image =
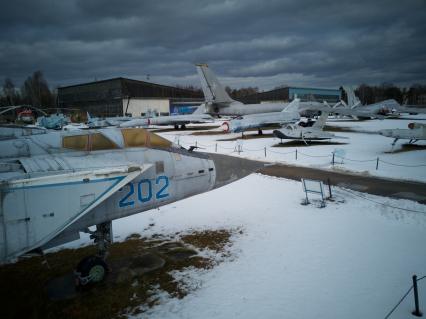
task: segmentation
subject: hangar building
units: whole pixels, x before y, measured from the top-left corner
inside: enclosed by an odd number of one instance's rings
[[[337,103],[341,98],[341,91],[338,89],[328,89],[312,88],[290,87],[284,87],[276,89],[270,91],[262,92],[255,94],[249,95],[239,99],[242,102],[246,104],[252,104],[266,102],[287,102],[293,100],[296,96],[302,100],[300,101],[316,101],[321,102],[325,100],[326,101],[331,104]]]
[[[181,113],[191,113],[193,109],[204,101],[203,93],[179,88],[119,77],[105,80],[63,87],[58,87],[58,106],[61,108],[77,108],[94,116],[108,117],[115,116],[122,116],[126,114],[134,116],[139,116],[154,112],[160,115],[165,115]]]

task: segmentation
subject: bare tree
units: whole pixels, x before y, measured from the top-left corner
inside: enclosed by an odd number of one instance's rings
[[[18,102],[18,95],[14,84],[10,78],[5,78],[3,85],[3,95],[4,103],[7,105],[15,105],[16,102]]]
[[[46,80],[43,75],[42,71],[35,71],[33,75],[27,78],[24,83],[22,88],[23,96],[26,102],[27,103],[33,106],[42,107],[50,107],[54,106],[54,98],[49,88]]]

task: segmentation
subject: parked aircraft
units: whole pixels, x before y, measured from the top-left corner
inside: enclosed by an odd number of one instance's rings
[[[394,138],[392,145],[393,147],[399,139],[409,139],[409,144],[413,144],[419,140],[426,140],[426,124],[416,123],[408,123],[408,129],[385,129],[377,131],[379,134],[384,136]]]
[[[207,64],[198,64],[196,65],[205,99],[205,112],[214,115],[219,116],[224,115],[239,116],[262,113],[279,112],[283,110],[289,103],[272,103],[250,104],[244,104],[231,98],[210,69]],[[299,103],[300,107],[305,111],[312,110],[316,110],[321,107],[322,103],[315,101],[304,101]]]
[[[70,117],[68,117],[61,113],[55,113],[57,114],[52,114],[48,116],[42,116],[37,118],[37,125],[48,129],[61,129],[65,126],[69,124],[71,122],[69,118]]]
[[[244,104],[238,101],[233,100],[228,94],[224,88],[220,83],[214,74],[209,68],[207,64],[197,64],[196,66],[200,79],[205,98],[205,105],[206,113],[214,115],[236,115],[238,116],[251,114],[273,112],[281,112],[289,103],[273,103],[251,104]]]
[[[241,178],[260,168],[260,163],[243,159],[214,154],[206,154],[187,150],[141,128],[114,128],[78,131],[57,131],[37,130],[37,134],[26,135],[11,128],[14,132],[4,133],[0,145],[1,152],[0,189],[1,220],[0,227],[0,263],[6,262],[28,253],[38,252],[79,238],[79,232],[90,233],[98,248],[98,255],[84,258],[78,265],[76,271],[78,282],[82,285],[103,280],[107,270],[105,258],[112,240],[112,220],[138,213],[217,188]],[[96,231],[88,229],[96,224]]]
[[[92,117],[87,111],[87,124],[89,128],[99,128],[113,126],[117,126],[124,122],[126,122],[131,120],[135,118],[128,116],[106,117],[104,118],[96,117]]]
[[[358,98],[355,94],[353,88],[349,87],[343,87],[347,94],[348,101],[347,107],[353,110],[356,110],[360,115],[357,116],[357,118],[362,119],[367,119],[373,117],[385,116],[390,117],[395,117],[400,115],[396,112],[401,105],[394,99],[389,99],[379,102],[371,104],[366,105],[362,105],[361,101]],[[365,115],[361,114],[365,112]],[[346,105],[343,101],[342,103]]]
[[[281,129],[273,131],[273,134],[277,137],[281,139],[288,139],[303,140],[304,143],[308,144],[309,141],[316,140],[321,140],[335,138],[347,138],[336,136],[335,134],[323,131],[325,125],[329,114],[323,111],[321,115],[318,119],[312,126],[302,126],[298,124],[289,124]]]
[[[300,118],[299,112],[298,112],[300,100],[296,98],[283,110],[279,112],[262,113],[252,114],[245,115],[225,122],[222,125],[224,132],[230,132],[237,133],[246,131],[246,130],[255,128],[259,130],[259,134],[262,134],[262,128],[263,128],[275,125],[281,125],[289,123],[293,123],[299,120]]]
[[[214,122],[214,118],[210,115],[204,113],[204,106],[202,105],[197,108],[192,114],[178,115],[166,116],[162,116],[146,118],[140,118],[131,120],[120,124],[119,127],[146,127],[150,125],[156,125],[160,126],[165,125],[174,125],[174,129],[178,129],[180,124],[181,129],[185,129],[187,124],[196,123],[210,123]]]

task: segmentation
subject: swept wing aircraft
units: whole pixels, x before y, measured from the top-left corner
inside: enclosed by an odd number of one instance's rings
[[[389,99],[379,102],[367,105],[363,105],[359,99],[356,95],[352,87],[344,87],[347,94],[348,100],[347,108],[358,111],[357,119],[367,119],[373,117],[379,118],[383,118],[383,116],[397,116],[399,115],[393,111],[397,110],[401,106],[397,101],[393,99]]]
[[[165,125],[173,125],[178,130],[179,126],[183,129],[185,129],[187,124],[198,123],[210,123],[214,122],[214,118],[210,115],[204,113],[204,106],[202,105],[197,108],[192,114],[163,116],[144,118],[134,119],[120,124],[119,127],[146,127],[150,125],[156,125],[160,126]]]
[[[259,134],[263,134],[262,133],[261,129],[267,127],[275,125],[281,125],[289,123],[294,123],[300,119],[300,115],[298,111],[299,107],[300,100],[296,98],[283,110],[279,112],[262,113],[245,115],[231,120],[223,123],[222,126],[225,132],[231,132],[235,133],[242,132],[246,131],[246,130],[255,128],[259,130]]]
[[[0,263],[7,262],[25,254],[42,251],[79,238],[80,231],[90,233],[98,248],[98,255],[85,257],[78,265],[76,271],[78,282],[82,285],[103,280],[107,270],[106,259],[108,248],[112,241],[112,220],[149,210],[228,184],[255,171],[260,165],[256,162],[220,155],[199,153],[179,147],[167,140],[142,128],[114,128],[78,131],[32,131],[28,134],[15,128],[10,128],[13,132],[4,132],[0,141],[0,239]],[[96,230],[88,229],[95,224]]]
[[[105,118],[97,117],[92,117],[87,111],[87,126],[90,128],[100,128],[104,127],[117,126],[125,122],[135,119],[129,116],[106,117]]]
[[[385,129],[377,131],[379,134],[384,136],[394,138],[392,145],[393,147],[399,139],[409,139],[409,144],[413,144],[420,140],[426,140],[426,124],[416,123],[408,123],[408,129]]]
[[[273,131],[273,134],[277,137],[281,139],[289,139],[302,140],[306,143],[312,140],[321,140],[335,138],[346,138],[337,136],[335,134],[323,131],[328,116],[328,112],[322,112],[321,116],[318,119],[312,126],[306,127],[301,126],[297,124],[289,124],[281,129]]]
[[[220,83],[214,74],[209,68],[207,64],[197,64],[196,66],[205,98],[205,112],[214,115],[236,115],[238,116],[251,114],[271,112],[281,112],[289,103],[273,103],[251,104],[244,104],[238,101],[233,100],[228,94],[224,88]]]

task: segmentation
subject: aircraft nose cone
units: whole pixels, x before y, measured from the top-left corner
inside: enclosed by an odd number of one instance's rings
[[[214,189],[225,185],[240,179],[251,174],[264,167],[264,163],[256,161],[219,154],[209,154],[209,158],[214,162],[216,174],[216,179]]]

